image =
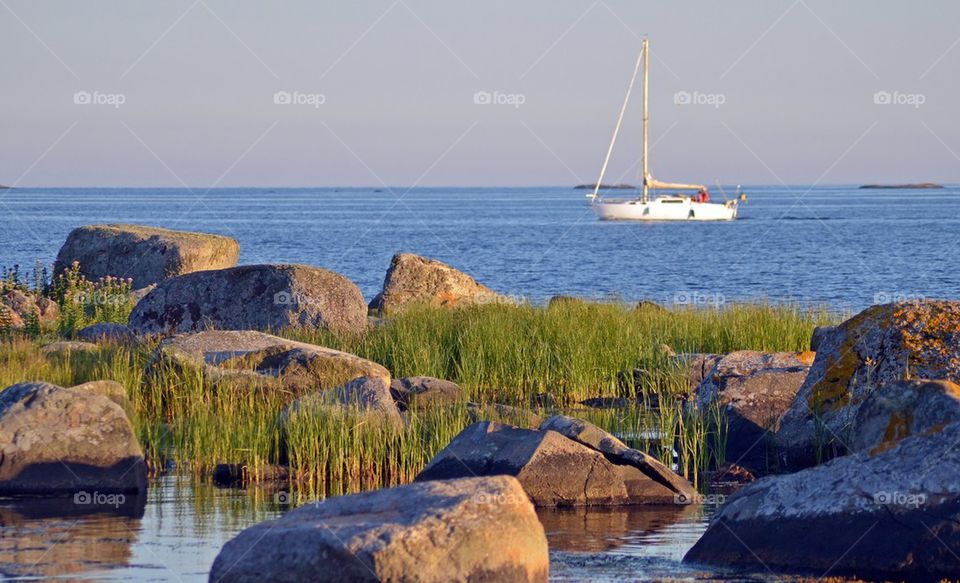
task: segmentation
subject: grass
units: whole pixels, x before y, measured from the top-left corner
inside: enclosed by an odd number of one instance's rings
[[[394,376],[429,375],[459,382],[471,401],[510,403],[529,410],[534,396],[547,392],[555,404],[537,413],[569,412],[594,422],[675,468],[696,483],[704,470],[722,463],[725,428],[718,410],[695,411],[685,404],[690,388],[686,373],[670,355],[670,351],[720,353],[738,349],[803,350],[814,326],[832,321],[825,311],[806,312],[789,306],[736,305],[717,310],[686,309],[671,311],[611,304],[568,303],[549,307],[489,305],[451,311],[416,307],[357,337],[287,330],[288,337],[352,352],[385,365]],[[410,482],[425,464],[472,420],[466,404],[409,414],[403,427],[373,422],[357,410],[340,413],[305,408],[281,422],[290,395],[276,391],[209,382],[199,373],[163,367],[144,374],[155,345],[127,346],[105,343],[95,352],[46,357],[39,350],[43,340],[8,334],[0,343],[0,388],[26,380],[45,380],[65,387],[96,379],[116,379],[128,388],[130,417],[154,469],[175,463],[181,472],[204,477],[219,463],[243,464],[253,479],[263,478],[275,464],[288,464],[295,487],[310,498]],[[572,409],[584,397],[635,395],[636,403],[621,409]],[[619,375],[638,367],[646,370],[635,387],[632,374]]]

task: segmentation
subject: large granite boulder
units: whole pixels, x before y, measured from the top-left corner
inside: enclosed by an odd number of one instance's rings
[[[790,407],[807,375],[814,357],[812,352],[796,353],[790,352],[768,353],[753,351],[737,351],[721,357],[697,388],[695,406],[710,418],[710,407],[719,406],[726,423],[727,434],[725,458],[754,472],[772,469],[777,460],[771,448],[774,434],[778,429],[781,418]]]
[[[658,474],[651,476],[622,457],[610,459],[602,452],[553,430],[530,430],[494,422],[479,422],[466,428],[435,456],[417,477],[416,482],[472,476],[507,475],[515,476],[523,486],[524,490],[537,507],[646,504],[690,504],[689,490],[678,493],[673,485]]]
[[[95,280],[108,276],[131,279],[134,289],[145,287],[172,277],[203,270],[228,268],[237,264],[240,248],[236,240],[227,236],[179,231],[141,225],[91,225],[77,228],[70,232],[55,261],[55,273],[60,273],[75,262],[79,263],[80,271],[88,280]]]
[[[130,315],[129,325],[137,334],[152,334],[193,331],[206,329],[275,331],[290,328],[325,329],[345,333],[359,333],[367,328],[367,309],[360,291],[351,281],[339,274],[323,269],[299,265],[250,265],[188,274],[164,281],[139,302]]]
[[[931,580],[955,578],[960,567],[956,549],[960,549],[960,428],[960,424],[953,423],[921,435],[910,436],[882,453],[861,452],[838,458],[820,466],[791,474],[764,478],[736,493],[714,516],[706,532],[684,558],[688,562],[745,566],[759,570],[778,569],[808,571],[835,576],[850,575],[859,578],[893,580]]]
[[[848,445],[853,452],[865,451],[875,455],[893,447],[908,436],[935,432],[946,425],[960,420],[960,386],[950,381],[911,380],[892,382],[873,390],[858,409],[852,437]]]
[[[11,386],[0,393],[0,494],[9,495],[83,493],[137,492],[146,490],[146,468],[142,451],[127,415],[119,404],[89,387],[64,388],[43,382],[31,382]]]
[[[41,329],[52,329],[57,326],[59,315],[59,307],[56,302],[48,298],[18,290],[10,290],[0,295],[0,322],[4,322],[6,326],[12,329],[20,329],[24,327],[32,315],[36,317]]]
[[[545,533],[519,483],[512,477],[500,476],[420,483],[335,498],[297,508],[278,519],[249,527],[225,545],[211,567],[210,580],[225,583],[264,581],[371,582],[435,582],[460,581],[547,582],[549,567],[548,549]]]
[[[387,422],[399,425],[403,422],[399,409],[393,399],[388,385],[381,377],[359,377],[337,388],[309,394],[299,399],[290,406],[294,412],[300,412],[321,410],[336,413],[346,413],[355,412],[371,420]]]
[[[721,354],[697,353],[683,353],[674,357],[674,362],[687,372],[687,376],[691,388],[696,388],[708,377],[716,365],[725,356]]]
[[[390,391],[393,397],[401,411],[411,410],[420,411],[440,406],[452,406],[465,401],[465,394],[459,386],[451,381],[424,376],[397,378],[391,382]]]
[[[939,379],[960,381],[960,302],[925,300],[873,306],[843,323],[834,331],[823,338],[810,371],[794,402],[782,419],[776,438],[777,445],[788,467],[812,466],[817,460],[847,453],[858,409],[874,388],[903,379]]]
[[[689,482],[651,456],[643,452],[629,447],[613,435],[589,422],[564,415],[557,415],[544,420],[538,428],[542,431],[555,431],[568,438],[602,453],[607,459],[616,464],[631,466],[639,470],[651,480],[664,486],[673,492],[676,501],[682,503],[686,500],[692,501],[697,499],[697,491]]]
[[[396,313],[408,305],[423,304],[442,307],[451,307],[475,304],[493,303],[504,300],[500,296],[468,275],[442,262],[407,253],[401,253],[394,256],[386,275],[382,291],[374,298],[369,307],[384,314]]]
[[[212,382],[224,381],[236,385],[282,388],[294,395],[320,390],[337,388],[354,379],[361,377],[377,378],[387,386],[390,382],[390,372],[379,364],[351,354],[316,345],[294,341],[255,331],[230,331],[210,330],[170,337],[160,342],[149,366],[151,373],[169,367],[183,371],[202,371],[204,378]]]

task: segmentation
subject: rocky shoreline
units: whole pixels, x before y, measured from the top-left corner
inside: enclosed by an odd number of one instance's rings
[[[152,347],[145,378],[171,373],[203,379],[212,391],[280,393],[287,404],[276,420],[281,437],[299,416],[350,416],[367,426],[401,432],[415,414],[463,406],[474,420],[435,454],[411,484],[334,498],[289,512],[277,521],[250,527],[225,546],[210,575],[211,580],[464,580],[545,581],[549,573],[546,539],[533,507],[685,506],[702,502],[702,492],[668,465],[587,420],[556,412],[540,418],[502,403],[475,402],[452,380],[422,376],[393,378],[387,365],[345,351],[273,335],[286,329],[359,336],[406,311],[425,307],[442,310],[513,303],[467,275],[438,261],[409,254],[394,256],[380,293],[368,305],[356,285],[340,274],[316,267],[280,264],[236,266],[240,246],[227,237],[128,225],[103,225],[77,228],[58,253],[56,271],[75,273],[86,281],[122,281],[118,288],[133,306],[126,324],[96,323],[44,347],[47,355],[97,354],[101,346]],[[951,577],[960,571],[960,453],[953,447],[960,439],[960,302],[927,300],[874,306],[836,326],[813,330],[809,352],[733,351],[725,354],[675,353],[668,345],[656,349],[657,359],[682,372],[690,415],[711,411],[723,432],[724,463],[715,473],[747,485],[727,500],[685,560],[695,563],[886,578]],[[22,496],[71,495],[84,491],[141,493],[148,489],[146,457],[125,408],[126,387],[104,380],[68,388],[40,382],[19,383],[0,392],[0,493]],[[63,316],[64,307],[40,294],[11,289],[0,296],[0,315],[10,330],[43,329]],[[590,405],[659,407],[645,387],[657,384],[648,369],[621,370],[621,397],[600,397]],[[244,481],[244,468],[223,465],[224,482]],[[577,298],[559,298],[544,310],[577,305]],[[278,467],[275,476],[290,480],[289,468]],[[637,310],[669,312],[648,303]]]

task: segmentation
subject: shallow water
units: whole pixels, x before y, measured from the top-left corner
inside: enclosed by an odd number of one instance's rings
[[[741,220],[727,223],[613,223],[596,221],[581,191],[565,188],[435,188],[386,190],[353,188],[251,189],[17,189],[0,193],[0,264],[32,266],[36,258],[51,263],[70,229],[88,223],[129,222],[234,235],[240,242],[242,263],[299,262],[325,267],[343,273],[357,283],[369,301],[379,289],[392,254],[402,250],[435,257],[463,269],[498,291],[540,302],[556,294],[712,304],[761,298],[858,310],[870,304],[914,297],[957,297],[960,256],[955,250],[960,189],[897,191],[860,190],[848,187],[754,187],[746,188],[750,201],[741,208]]]
[[[0,573],[5,578],[23,580],[120,581],[206,581],[212,563],[223,544],[247,526],[281,515],[288,507],[288,493],[259,489],[219,489],[185,477],[167,476],[152,481],[146,497],[120,500],[90,496],[91,502],[79,503],[73,499],[18,501],[0,501]],[[546,531],[551,551],[551,580],[608,582],[680,580],[745,581],[782,580],[773,574],[699,569],[679,562],[702,533],[713,508],[687,507],[660,509],[638,507],[602,510],[542,510],[538,513]]]

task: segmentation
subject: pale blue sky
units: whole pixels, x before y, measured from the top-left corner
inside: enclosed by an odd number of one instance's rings
[[[0,7],[4,126],[0,141],[0,183],[21,185],[116,186],[509,185],[561,185],[595,180],[642,35],[649,34],[655,57],[651,71],[652,171],[658,178],[709,183],[790,184],[914,181],[960,182],[960,117],[957,113],[960,59],[960,5],[955,2],[814,1],[640,2],[635,0],[488,2],[402,0],[355,2],[208,0],[137,1],[1,0]],[[639,142],[639,98],[628,113],[623,140],[611,165],[610,180],[634,181]],[[483,91],[516,97],[523,104],[475,104],[474,94]],[[273,103],[277,91],[299,92],[320,105]],[[80,90],[106,101],[124,100],[120,106],[74,103]],[[682,93],[721,105],[674,103]],[[881,90],[902,103],[876,104],[874,95]]]

